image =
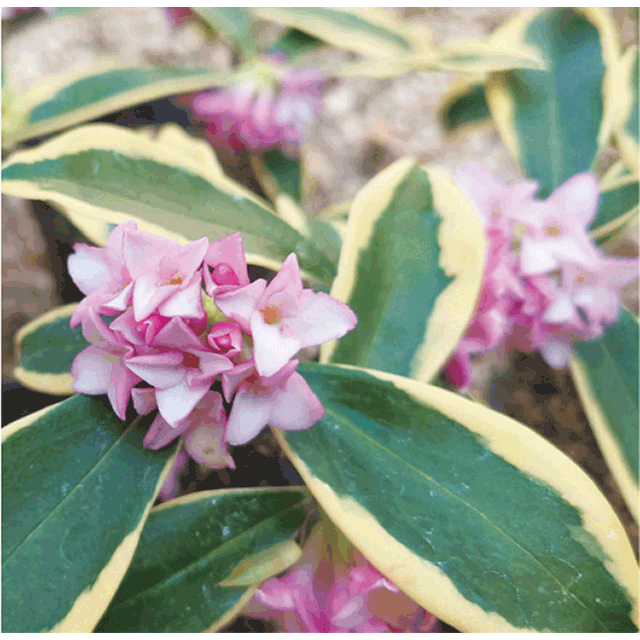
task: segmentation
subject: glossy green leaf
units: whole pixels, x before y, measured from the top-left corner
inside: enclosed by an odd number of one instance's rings
[[[74,16],[91,10],[95,10],[95,8],[89,7],[54,7],[49,9],[51,13],[52,17],[61,17]]]
[[[21,197],[45,200],[66,210],[115,224],[131,218],[141,220],[189,239],[205,236],[212,240],[236,231],[242,231],[244,244],[250,260],[276,270],[289,253],[296,252],[302,269],[312,280],[331,282],[336,269],[330,258],[308,239],[278,218],[262,200],[224,175],[217,175],[195,158],[174,154],[161,141],[151,140],[116,125],[94,124],[73,130],[30,150],[14,153],[3,168],[3,191]]]
[[[635,631],[637,623],[637,563],[621,523],[592,480],[570,459],[532,430],[501,414],[451,392],[394,375],[348,367],[303,363],[298,368],[323,405],[327,415],[307,431],[275,432],[287,454],[326,513],[364,555],[399,588],[439,618],[466,632],[527,631],[581,632],[606,631]]]
[[[623,308],[621,315],[616,323],[608,327],[599,339],[574,343],[574,359],[571,370],[582,402],[602,452],[626,502],[634,517],[638,520],[639,435],[638,418],[639,359],[638,344],[639,339],[638,320],[628,309]]]
[[[443,172],[417,166],[411,158],[396,162],[378,175],[358,194],[351,209],[337,275],[331,295],[349,304],[359,318],[356,328],[338,341],[323,347],[320,360],[364,366],[429,381],[437,373],[459,341],[473,313],[481,282],[485,249],[482,223],[468,199]]]
[[[3,509],[2,532],[2,632],[89,632],[98,621],[116,590],[134,553],[142,527],[171,462],[175,445],[159,452],[143,449],[142,440],[151,418],[145,417],[128,427],[117,418],[108,403],[101,399],[78,395],[15,422],[3,428],[2,483]]]
[[[546,71],[519,69],[493,74],[489,81],[487,99],[496,125],[508,147],[520,162],[527,176],[540,182],[539,197],[545,197],[574,174],[590,169],[602,144],[607,140],[611,129],[610,113],[616,107],[603,89],[607,67],[613,63],[617,54],[615,29],[605,9],[588,8],[579,11],[562,7],[543,10],[530,10],[522,21],[522,42],[538,49],[546,63]]]
[[[452,132],[464,125],[476,124],[490,119],[491,115],[485,97],[485,81],[465,81],[451,89],[440,108],[440,117],[444,127],[448,132]]]
[[[601,192],[599,205],[596,215],[589,228],[591,235],[600,242],[606,239],[615,231],[628,222],[633,215],[637,212],[639,200],[639,185],[638,180],[631,177],[626,177]]]
[[[421,49],[421,43],[412,32],[389,12],[379,9],[361,8],[295,7],[260,7],[252,9],[258,18],[269,20],[298,29],[339,48],[374,57],[406,55]]]
[[[294,28],[295,29],[287,29],[270,48],[270,53],[280,53],[286,57],[288,61],[294,60],[300,56],[311,52],[325,45],[322,41],[304,32]]]
[[[114,61],[108,61],[91,69],[90,73],[80,76],[62,76],[58,78],[47,78],[46,84],[35,86],[27,94],[18,96],[14,107],[19,110],[19,118],[15,116],[11,128],[3,129],[3,145],[11,146],[20,141],[49,134],[108,114],[132,106],[145,103],[160,98],[218,86],[227,82],[230,75],[203,68],[182,69],[175,67],[123,68]]]
[[[243,7],[193,7],[192,9],[196,12],[216,31],[225,39],[238,46],[243,53],[244,57],[249,56],[255,52],[255,41],[251,35],[251,18],[248,10]]]
[[[227,614],[244,596],[248,586],[219,586],[223,581],[251,558],[264,557],[294,537],[307,516],[303,501],[308,495],[303,488],[256,488],[200,492],[166,503],[153,509],[144,527],[134,559],[114,599],[97,628],[101,632],[199,632],[208,629]],[[286,569],[288,565],[280,563],[276,553],[264,572],[252,574],[250,580],[257,582]]]
[[[20,329],[15,338],[16,350],[18,357],[17,365],[13,370],[14,377],[24,386],[39,392],[57,395],[73,395],[72,380],[70,373],[72,363],[77,354],[90,345],[83,337],[81,327],[70,329],[70,318],[77,304],[70,304],[49,311]]]

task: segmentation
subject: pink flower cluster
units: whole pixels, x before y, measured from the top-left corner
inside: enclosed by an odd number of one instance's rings
[[[320,633],[370,632],[421,633],[438,632],[438,620],[403,593],[370,564],[357,550],[353,548],[353,561],[347,564],[327,559],[319,560],[317,545],[306,551],[296,567],[282,577],[270,579],[255,592],[253,600],[244,610],[244,614],[261,619],[273,619],[279,622],[282,632],[291,633],[309,632]]]
[[[280,146],[288,155],[294,155],[298,145],[306,136],[322,105],[321,89],[325,79],[312,69],[296,71],[286,65],[284,58],[281,54],[272,54],[263,60],[263,65],[276,80],[262,80],[256,76],[247,78],[232,87],[200,93],[188,97],[187,101],[194,113],[195,118],[206,123],[208,140],[215,146],[222,146],[232,153],[238,153],[245,147],[256,150]]]
[[[296,369],[299,362],[292,357],[301,349],[340,337],[355,327],[357,318],[349,307],[328,295],[303,289],[296,254],[290,254],[272,281],[250,281],[240,232],[210,243],[205,237],[185,245],[138,229],[132,220],[114,228],[104,249],[77,244],[68,262],[69,273],[85,296],[72,315],[71,326],[82,325],[83,336],[92,344],[76,356],[72,366],[73,386],[77,392],[93,395],[106,393],[116,414],[123,420],[131,398],[139,415],[159,410],[144,440],[145,448],[160,449],[179,436],[184,436],[185,448],[192,458],[214,468],[234,465],[225,445],[240,445],[249,441],[267,424],[290,431],[308,428],[324,415],[323,406]],[[222,394],[212,388],[220,375]],[[222,396],[232,407],[227,418]]]
[[[620,310],[620,289],[638,276],[638,259],[607,258],[589,237],[588,228],[598,209],[599,191],[596,177],[589,173],[577,174],[563,184],[545,200],[534,199],[540,185],[532,179],[507,186],[479,165],[469,164],[461,167],[457,175],[457,183],[471,198],[483,218],[488,244],[483,287],[474,317],[444,372],[456,386],[467,389],[471,382],[471,355],[494,349],[501,344],[528,352],[539,350],[547,362],[555,368],[565,367],[570,359],[572,341],[595,338],[602,334],[604,325],[615,322]]]

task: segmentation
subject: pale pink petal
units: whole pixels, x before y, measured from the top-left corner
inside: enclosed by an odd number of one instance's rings
[[[162,448],[184,433],[190,426],[190,421],[185,421],[174,427],[166,421],[160,413],[159,413],[154,420],[143,440],[143,446],[149,449],[156,450]]]
[[[162,346],[169,347],[181,350],[191,349],[204,350],[203,344],[193,331],[181,318],[175,317],[170,320],[157,334],[152,342],[152,346]]]
[[[175,264],[175,271],[181,273],[184,280],[189,280],[200,267],[209,247],[209,242],[206,236],[182,246],[173,254],[169,257],[174,266]]]
[[[256,393],[251,386],[241,385],[235,397],[227,425],[227,439],[228,443],[235,446],[245,444],[251,440],[267,425],[271,412],[271,407],[269,398]]]
[[[244,286],[248,285],[250,281],[248,276],[246,260],[241,233],[237,232],[226,237],[221,238],[211,243],[204,259],[205,264],[204,273],[205,287],[208,295],[212,297],[216,291],[222,288]],[[212,273],[209,267],[214,268]]]
[[[236,465],[227,450],[227,445],[225,437],[225,429],[224,425],[207,424],[206,422],[202,422],[185,435],[184,445],[190,456],[198,463],[213,469],[219,469],[227,467],[234,469]]]
[[[209,391],[210,385],[205,385],[197,387],[191,386],[184,381],[166,388],[156,388],[156,399],[160,413],[170,425],[175,426],[185,419],[198,403],[205,395]]]
[[[258,371],[262,377],[267,377],[273,375],[283,367],[302,347],[302,341],[297,337],[286,337],[278,324],[273,325],[265,323],[261,312],[253,313],[251,324],[251,331],[254,342],[254,357]]]
[[[175,285],[167,284],[159,284],[158,278],[155,272],[148,272],[138,277],[134,282],[133,297],[133,304],[134,314],[136,322],[143,320],[153,312],[160,304],[177,291]]]
[[[180,288],[164,302],[158,306],[158,312],[167,317],[200,318],[205,315],[202,302],[201,286],[202,282],[202,276],[200,272],[196,272],[192,277],[189,283]]]
[[[125,420],[128,403],[132,390],[139,381],[140,383],[140,378],[123,364],[123,359],[118,364],[112,367],[111,376],[111,382],[107,394],[115,413],[121,420]]]
[[[269,422],[272,426],[286,430],[299,430],[308,428],[324,417],[325,412],[321,403],[317,396],[312,392],[304,378],[299,373],[293,372],[285,383],[285,388],[276,392],[271,402]]]
[[[571,354],[571,350],[570,346],[562,342],[549,339],[538,348],[546,362],[552,367],[558,369],[567,367]]]
[[[266,281],[262,279],[258,279],[252,283],[243,287],[217,295],[215,301],[216,305],[224,315],[238,323],[243,330],[247,333],[251,333],[251,317],[259,300],[265,291]]]
[[[472,201],[476,206],[484,221],[488,221],[493,213],[499,211],[501,194],[507,189],[506,185],[483,167],[482,165],[475,163],[465,163],[459,167],[456,173],[456,182]]]
[[[80,352],[75,358],[72,364],[71,373],[73,380],[72,386],[75,392],[91,395],[100,395],[106,393],[111,382],[111,371],[113,366],[119,359],[97,346],[92,345]]]
[[[294,336],[298,337],[303,347],[318,345],[328,341],[342,337],[357,325],[357,317],[349,306],[325,293],[306,290],[301,293],[302,310],[295,317],[284,320],[282,324],[282,333],[286,336]]]
[[[132,398],[134,407],[137,413],[141,415],[145,415],[157,408],[157,403],[155,397],[155,388],[134,388],[132,391]]]
[[[221,373],[232,369],[234,365],[228,358],[222,355],[203,351],[188,350],[193,354],[197,356],[200,362],[198,370],[192,370],[187,372],[187,381],[190,386],[199,386],[203,384],[213,384],[215,377]]]
[[[106,250],[103,248],[92,247],[82,243],[74,245],[74,252],[68,257],[68,270],[71,277],[78,288],[86,295],[98,291],[102,286],[112,283],[112,277],[107,260]]]
[[[222,384],[224,396],[227,402],[231,402],[231,399],[237,388],[240,383],[255,372],[255,363],[253,359],[250,359],[237,365],[232,369],[222,373]]]
[[[135,280],[144,275],[157,270],[161,259],[174,255],[183,249],[183,245],[175,241],[150,233],[140,230],[129,228],[125,229],[122,246],[122,254],[123,260],[131,276]]]
[[[521,270],[523,275],[534,275],[547,273],[559,267],[560,263],[549,250],[548,245],[545,241],[539,241],[525,236],[522,241],[520,257]]]
[[[172,387],[184,381],[186,375],[186,371],[185,367],[181,366],[183,361],[183,354],[179,352],[170,352],[172,353],[157,354],[131,357],[127,360],[126,365],[130,369],[146,382],[151,385],[157,388],[163,388]]]
[[[118,311],[123,311],[131,304],[133,295],[133,282],[130,282],[112,299],[104,303],[104,306],[111,310]]]
[[[592,173],[581,173],[573,176],[556,189],[545,202],[552,208],[560,211],[562,216],[570,216],[576,219],[581,225],[583,229],[587,228],[597,211],[599,200],[599,187],[597,177]]]
[[[176,497],[179,491],[179,476],[183,470],[187,467],[189,460],[188,454],[182,449],[181,449],[176,456],[174,463],[157,497],[162,501],[166,501]]]

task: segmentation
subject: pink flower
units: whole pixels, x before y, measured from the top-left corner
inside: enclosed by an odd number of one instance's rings
[[[208,240],[204,237],[186,245],[143,231],[128,229],[124,233],[123,246],[124,262],[134,282],[133,291],[133,309],[136,322],[143,320],[156,310],[162,315],[168,317],[201,318],[204,314],[201,295],[202,274],[199,270],[209,246]]]
[[[176,456],[174,463],[162,487],[159,492],[158,497],[161,501],[166,501],[175,498],[178,494],[180,489],[179,484],[179,477],[182,472],[188,465],[189,457],[184,449],[180,449]]]
[[[227,451],[226,430],[227,421],[221,394],[210,390],[196,405],[188,417],[175,426],[171,425],[158,413],[143,441],[144,447],[155,450],[162,448],[179,436],[183,436],[185,451],[197,462],[208,467],[217,469],[226,467],[235,468],[235,463]],[[132,395],[135,408],[141,415],[145,415],[157,407],[154,390],[149,388],[134,389]]]
[[[572,177],[552,193],[546,201],[531,201],[528,206],[512,212],[512,218],[526,225],[527,231],[523,238],[520,258],[521,262],[521,272],[525,275],[535,275],[550,272],[567,264],[589,266],[598,259],[599,251],[588,235],[588,226],[595,215],[598,207],[599,197],[598,181],[593,173],[581,173]]]
[[[223,313],[237,321],[246,330],[248,324],[254,341],[254,357],[259,375],[267,377],[274,375],[302,348],[321,344],[344,335],[355,327],[357,319],[350,307],[326,294],[303,289],[298,263],[295,254],[290,254],[273,280],[263,291],[253,283],[247,287],[218,296],[216,303]]]
[[[234,366],[229,359],[221,355],[213,353],[205,347],[189,327],[179,318],[173,318],[156,336],[151,346],[164,349],[156,352],[129,358],[126,363],[127,367],[146,382],[155,387],[155,398],[161,415],[173,428],[184,420],[206,394],[219,373],[230,369]]]
[[[275,82],[258,76],[234,87],[201,93],[190,99],[190,104],[197,119],[207,122],[208,136],[212,144],[226,147],[230,152],[235,153],[246,147],[253,149],[264,149],[279,145],[289,154],[294,154],[296,146],[305,138],[321,106],[321,89],[325,79],[312,70],[295,71],[284,64],[281,56],[274,55],[267,58],[265,68],[270,68],[270,74],[277,78],[280,86],[278,91]]]
[[[166,9],[172,22],[177,26],[179,26],[190,19],[193,15],[192,9],[185,7],[174,7],[172,8],[168,8]]]
[[[73,379],[73,388],[76,392],[91,395],[107,394],[115,413],[121,420],[125,419],[126,410],[132,389],[141,379],[125,365],[134,354],[133,347],[117,337],[93,310],[89,310],[82,327],[84,338],[93,344],[77,355],[72,363],[71,372]]]
[[[254,437],[268,424],[284,430],[299,430],[309,428],[324,416],[324,410],[319,400],[311,390],[302,376],[295,371],[298,364],[297,360],[291,361],[276,374],[269,377],[261,377],[256,370],[254,360],[249,360],[222,374],[222,384],[225,398],[229,403],[235,392],[235,397],[227,426],[227,439],[231,445],[243,445]]]
[[[83,244],[75,244],[73,253],[68,257],[68,268],[70,276],[76,285],[86,296],[74,311],[71,320],[71,328],[81,323],[91,309],[102,315],[116,315],[127,308],[131,302],[133,285],[131,276],[124,262],[123,247],[124,237],[127,231],[137,229],[137,224],[133,221],[127,221],[114,229],[110,234],[104,248],[91,247]]]
[[[288,572],[285,576],[268,580],[255,592],[253,601],[245,608],[244,613],[254,617],[279,620],[281,631],[295,633],[306,632],[325,633],[354,632],[366,633],[393,632],[438,632],[437,619],[410,599],[373,567],[357,550],[353,549],[353,561],[348,565],[322,558],[333,557],[312,538],[296,568]]]

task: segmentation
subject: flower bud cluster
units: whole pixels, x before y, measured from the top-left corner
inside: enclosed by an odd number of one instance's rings
[[[255,64],[255,72],[247,71],[235,85],[213,91],[206,91],[186,98],[193,111],[195,119],[206,123],[208,140],[215,146],[222,146],[232,153],[238,153],[245,147],[256,150],[279,146],[289,155],[294,155],[298,145],[307,135],[322,105],[322,89],[325,79],[312,69],[295,70],[286,64],[282,54],[271,54]]]
[[[71,327],[81,325],[84,337],[91,344],[76,357],[72,365],[73,387],[78,392],[93,395],[106,393],[116,414],[123,420],[130,400],[140,415],[159,410],[143,442],[146,448],[161,449],[178,436],[184,436],[185,447],[190,456],[211,468],[234,467],[226,446],[248,443],[267,424],[286,430],[307,429],[324,415],[323,406],[296,369],[299,362],[293,358],[300,349],[340,337],[355,327],[357,320],[351,308],[326,294],[303,288],[296,255],[290,254],[272,281],[250,281],[240,232],[210,243],[205,237],[185,245],[141,230],[131,220],[113,229],[104,249],[77,244],[68,262],[69,273],[85,296],[73,313]],[[220,379],[222,393],[211,388]],[[228,417],[223,399],[232,404]]]
[[[597,178],[591,173],[576,174],[557,189],[545,200],[534,199],[540,185],[531,179],[507,186],[479,165],[469,164],[458,169],[457,182],[476,206],[483,219],[488,245],[483,286],[473,319],[444,372],[456,386],[466,390],[471,383],[471,355],[495,349],[501,344],[528,352],[539,350],[551,367],[562,368],[569,363],[572,341],[596,338],[603,333],[604,326],[616,322],[620,309],[620,290],[638,276],[638,260],[611,258],[604,255],[589,236],[588,229],[598,209],[599,191]]]

